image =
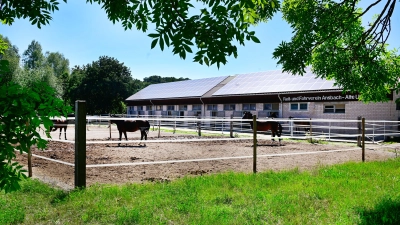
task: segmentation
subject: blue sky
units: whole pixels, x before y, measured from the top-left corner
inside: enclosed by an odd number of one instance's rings
[[[267,23],[261,24],[253,28],[260,40],[261,44],[246,42],[246,46],[238,46],[238,58],[229,58],[227,65],[222,65],[219,70],[215,65],[209,67],[192,62],[193,55],[189,54],[185,60],[180,59],[178,55],[173,55],[169,47],[161,51],[158,46],[154,50],[150,48],[152,39],[146,36],[153,31],[148,29],[147,34],[137,30],[124,30],[120,24],[110,22],[104,10],[97,4],[91,5],[82,0],[71,0],[66,4],[61,1],[58,11],[52,14],[53,19],[50,24],[39,29],[31,25],[28,20],[17,20],[12,26],[0,25],[0,34],[9,38],[13,45],[18,46],[21,56],[33,39],[41,44],[43,51],[59,52],[69,59],[71,68],[76,65],[85,65],[99,59],[100,56],[109,56],[115,58],[130,68],[133,78],[141,80],[152,75],[180,77],[195,79],[271,70],[280,69],[280,67],[272,57],[273,50],[283,41],[289,41],[291,37],[291,30],[288,24],[281,19],[281,15],[277,14],[272,20]],[[388,42],[391,48],[400,48],[400,7],[398,4],[392,18],[392,32]],[[368,4],[370,0],[364,0],[361,4]],[[370,21],[371,13],[364,17]]]

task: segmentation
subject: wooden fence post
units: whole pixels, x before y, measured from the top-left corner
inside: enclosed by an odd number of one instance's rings
[[[86,101],[82,100],[77,100],[75,103],[75,116],[76,114],[75,123],[75,188],[86,188]]]
[[[28,177],[32,177],[32,153],[31,146],[29,146],[28,153],[27,152],[28,156]],[[25,125],[28,126],[30,126],[30,121],[29,118]]]
[[[365,159],[365,118],[362,118],[362,160],[364,163]]]
[[[32,177],[32,156],[31,147],[29,147],[28,152],[28,176],[31,177]]]
[[[230,121],[230,137],[233,138],[234,138],[233,133],[233,122],[234,121]],[[233,115],[232,113],[230,117],[231,119],[232,120],[233,119]]]
[[[257,171],[256,165],[257,163],[257,130],[256,115],[253,115],[253,173],[256,173]]]
[[[200,120],[197,124],[198,128],[198,136],[201,136],[201,124]],[[201,117],[199,114],[198,119],[201,119]]]
[[[358,133],[357,140],[357,145],[358,147],[362,147],[361,141],[362,129],[362,121],[361,123],[362,118],[363,117],[359,116],[358,115],[357,120],[359,120],[359,122],[357,122]]]
[[[158,120],[158,138],[160,138],[160,132],[161,120]]]

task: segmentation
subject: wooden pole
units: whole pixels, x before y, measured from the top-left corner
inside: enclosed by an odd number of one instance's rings
[[[253,173],[256,173],[257,171],[256,165],[257,163],[257,130],[256,115],[253,115]]]
[[[198,136],[201,136],[201,124],[200,120],[197,124],[198,126]],[[199,114],[198,119],[201,119],[201,117]]]
[[[75,103],[75,116],[76,114],[75,123],[75,188],[86,188],[86,101],[82,100],[77,100]]]
[[[31,146],[29,146],[28,153],[28,176],[31,177],[32,177],[32,157]],[[30,121],[28,118],[28,122],[27,120],[26,125],[27,127],[30,126]]]
[[[29,148],[28,151],[28,176],[31,177],[32,177],[32,155],[31,148]]]
[[[362,161],[365,162],[365,118],[362,118]]]
[[[109,123],[109,138],[111,141],[112,136],[111,135],[111,124],[112,126],[110,119],[108,123]]]
[[[162,121],[158,120],[158,138],[160,138],[160,126],[161,122]]]
[[[234,138],[233,133],[233,122],[234,121],[230,121],[230,137],[233,138]],[[233,119],[233,115],[232,113],[230,117],[231,119],[232,120]]]

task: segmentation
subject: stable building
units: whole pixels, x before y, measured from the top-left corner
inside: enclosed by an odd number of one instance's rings
[[[280,70],[217,77],[156,84],[151,85],[138,92],[126,99],[128,108],[127,113],[132,116],[136,115],[180,117],[192,116],[211,117],[241,117],[244,111],[250,111],[259,118],[268,117],[274,114],[279,118],[286,118],[291,117],[298,118],[343,119],[353,120],[360,116],[370,120],[398,120],[400,115],[400,107],[396,107],[395,99],[399,96],[390,93],[388,102],[366,104],[358,100],[358,94],[343,93],[341,89],[335,85],[333,80],[327,80],[318,78],[308,69],[303,76],[295,76]]]

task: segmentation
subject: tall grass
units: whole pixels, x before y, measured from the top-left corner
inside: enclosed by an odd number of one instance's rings
[[[315,170],[302,172],[295,170],[280,172],[270,171],[256,174],[230,173],[184,178],[172,182],[164,183],[129,184],[119,186],[109,185],[95,185],[83,190],[77,190],[66,192],[48,187],[36,180],[28,180],[22,183],[22,190],[11,194],[0,193],[0,224],[167,224],[400,224],[400,159],[395,159],[383,162],[351,163],[320,168]]]

